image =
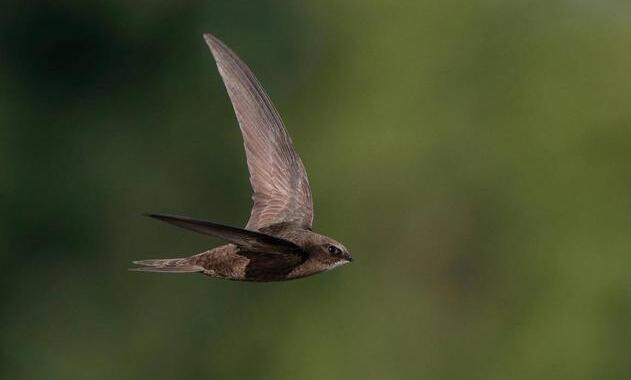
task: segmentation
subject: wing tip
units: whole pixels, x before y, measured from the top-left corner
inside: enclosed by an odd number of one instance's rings
[[[213,42],[214,40],[218,40],[218,38],[211,33],[207,32],[203,33],[202,34],[203,38],[209,43]]]
[[[179,221],[186,221],[190,219],[192,219],[187,217],[174,215],[157,213],[142,213],[143,216],[158,220],[163,222],[172,223]]]
[[[147,217],[156,219],[160,219],[165,217],[167,215],[156,213],[143,213],[140,215]]]
[[[227,49],[224,43],[218,38],[214,35],[210,33],[203,33],[202,35],[207,44],[210,49],[212,54],[217,58],[217,55],[219,51]]]

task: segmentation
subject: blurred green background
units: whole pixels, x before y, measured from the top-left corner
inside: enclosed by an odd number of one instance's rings
[[[631,70],[631,3],[622,1],[416,1],[412,2],[344,1],[289,2],[277,1],[118,1],[3,2],[0,18],[0,249],[1,261],[0,378],[17,379],[626,379],[631,371]],[[200,275],[164,275],[126,272],[132,259],[185,256],[206,250],[220,242],[144,218],[142,212],[169,212],[244,226],[250,211],[250,191],[241,138],[226,91],[201,36],[203,31],[217,34],[251,66],[276,103],[308,170],[315,201],[315,229],[345,243],[357,261],[324,275],[283,283],[255,284],[206,279]]]

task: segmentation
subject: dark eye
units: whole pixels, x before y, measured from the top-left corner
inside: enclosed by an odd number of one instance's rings
[[[341,253],[341,250],[335,246],[331,245],[329,245],[328,248],[327,247],[329,253],[333,254],[337,254]]]

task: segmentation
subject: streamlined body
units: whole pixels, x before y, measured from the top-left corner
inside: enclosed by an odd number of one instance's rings
[[[299,278],[323,272],[352,261],[349,251],[340,243],[328,237],[312,231],[313,211],[311,191],[305,170],[279,115],[263,88],[248,67],[226,46],[218,38],[206,33],[204,37],[216,62],[236,114],[243,137],[253,195],[253,205],[250,218],[245,228],[233,227],[187,217],[162,214],[148,214],[154,218],[187,229],[217,237],[229,243],[187,258],[143,260],[134,262],[138,267],[131,270],[157,272],[184,273],[202,273],[211,277],[247,281],[280,281]]]

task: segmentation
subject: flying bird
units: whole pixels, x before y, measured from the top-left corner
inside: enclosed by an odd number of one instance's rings
[[[185,258],[161,259],[133,261],[140,267],[131,269],[137,271],[187,273],[201,273],[211,277],[247,281],[280,281],[301,278],[329,270],[352,261],[352,257],[346,247],[331,238],[312,231],[313,215],[312,195],[304,166],[296,151],[280,117],[267,94],[250,69],[238,56],[221,41],[211,34],[203,34],[204,38],[214,58],[234,109],[242,133],[253,195],[253,205],[248,223],[244,229],[181,216],[161,214],[147,214],[152,218],[200,233],[223,239],[228,244]]]

